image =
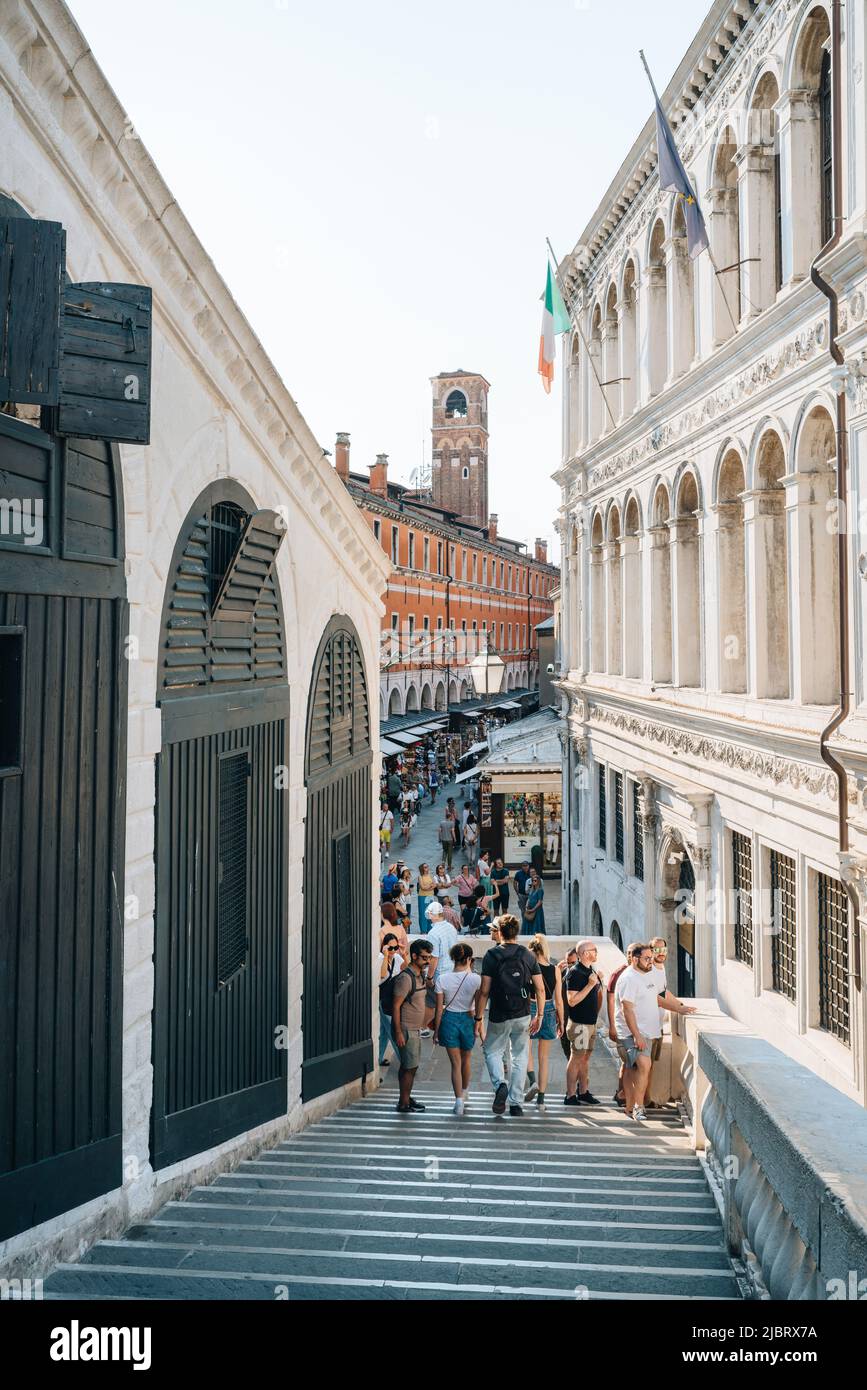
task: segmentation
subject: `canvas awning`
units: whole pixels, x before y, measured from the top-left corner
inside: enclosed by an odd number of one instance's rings
[[[465,770],[457,775],[454,779],[454,783],[459,783],[479,776],[482,770],[476,766]]]
[[[487,750],[488,746],[488,741],[482,741],[480,742],[476,742],[461,755],[461,760]]]
[[[402,730],[389,732],[388,739],[401,745],[403,749],[419,741],[421,736],[418,732],[411,732]]]
[[[380,750],[384,756],[393,756],[405,751],[404,745],[395,743],[388,739],[380,738]]]

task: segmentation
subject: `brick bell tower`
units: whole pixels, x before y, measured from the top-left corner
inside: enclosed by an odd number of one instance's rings
[[[459,369],[455,372],[444,372],[432,378],[432,491],[434,504],[456,513],[462,520],[480,527],[488,527],[488,422],[487,399],[490,384],[480,375]]]

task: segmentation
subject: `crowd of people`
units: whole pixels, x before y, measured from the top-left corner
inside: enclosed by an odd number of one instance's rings
[[[469,1103],[472,1052],[479,1041],[493,1094],[493,1113],[521,1117],[528,1102],[545,1107],[552,1044],[559,1039],[567,1059],[564,1105],[595,1107],[602,1102],[590,1091],[590,1060],[596,1041],[603,1001],[607,997],[607,1030],[620,1058],[618,1086],[612,1099],[636,1122],[646,1120],[652,1067],[660,1052],[663,1012],[686,1014],[696,1011],[669,991],[665,971],[667,948],[663,938],[629,945],[626,962],[606,981],[597,966],[598,946],[592,939],[581,942],[560,961],[551,962],[546,935],[535,933],[527,947],[518,940],[522,923],[513,913],[503,913],[491,922],[491,944],[475,973],[473,948],[435,900],[426,907],[427,933],[402,949],[396,933],[384,932],[380,959],[380,1065],[389,1065],[388,1046],[395,1050],[399,1066],[399,1112],[423,1111],[426,1107],[411,1096],[425,1036],[448,1051],[456,1116],[463,1115]]]

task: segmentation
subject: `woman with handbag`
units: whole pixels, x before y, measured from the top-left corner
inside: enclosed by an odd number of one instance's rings
[[[473,972],[473,949],[466,943],[458,942],[449,950],[453,968],[438,975],[436,983],[436,1010],[434,1024],[434,1044],[446,1047],[451,1066],[451,1079],[455,1097],[454,1115],[463,1115],[467,1103],[471,1074],[471,1054],[475,1039],[474,1015],[476,994],[481,984],[480,977]]]
[[[379,981],[381,990],[383,984],[398,974],[403,968],[404,961],[399,952],[399,943],[395,933],[386,933],[382,939],[379,958],[380,974]],[[390,1065],[385,1053],[390,1042],[393,1046],[391,1032],[391,1018],[380,1002],[379,1063],[380,1067]]]

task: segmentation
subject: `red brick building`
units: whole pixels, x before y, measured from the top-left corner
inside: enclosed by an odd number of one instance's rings
[[[431,489],[420,491],[388,480],[388,456],[380,454],[366,475],[351,471],[349,434],[337,435],[335,467],[392,562],[393,571],[385,594],[381,653],[380,718],[427,709],[440,710],[475,696],[468,664],[479,651],[494,650],[505,663],[504,692],[539,687],[538,624],[553,615],[552,591],[559,583],[559,569],[547,561],[546,542],[537,538],[532,555],[524,543],[498,536],[496,514],[488,515],[487,381],[476,374],[459,371],[433,377],[433,461]]]

